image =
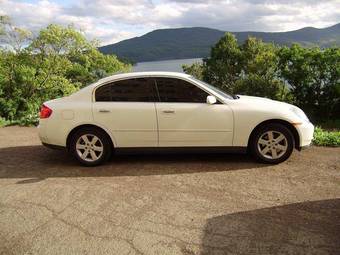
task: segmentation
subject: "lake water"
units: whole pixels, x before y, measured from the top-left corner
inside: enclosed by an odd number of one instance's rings
[[[162,61],[142,62],[135,64],[132,69],[134,72],[151,71],[164,71],[179,72],[183,72],[182,67],[183,63],[184,64],[190,65],[197,62],[202,62],[202,59],[198,58],[193,58],[195,59],[186,59],[168,60]]]

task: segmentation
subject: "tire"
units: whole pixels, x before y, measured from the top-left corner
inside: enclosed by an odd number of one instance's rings
[[[250,148],[253,155],[257,161],[264,163],[273,164],[277,164],[282,162],[288,159],[292,153],[295,146],[294,143],[294,137],[290,130],[282,124],[273,123],[271,124],[265,125],[256,130],[254,134],[250,143]]]
[[[99,129],[89,127],[83,128],[75,132],[72,137],[70,143],[70,151],[74,156],[82,165],[89,166],[96,166],[101,164],[108,160],[111,155],[112,151],[112,147],[110,137],[106,133]]]

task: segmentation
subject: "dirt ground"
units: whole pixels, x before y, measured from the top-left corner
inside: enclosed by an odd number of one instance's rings
[[[247,155],[139,155],[117,156],[105,165],[94,168],[82,167],[65,152],[51,150],[40,145],[36,128],[9,127],[0,129],[0,254],[174,254],[340,254],[340,148],[312,147],[299,153],[295,152],[289,161],[273,166],[256,163]]]

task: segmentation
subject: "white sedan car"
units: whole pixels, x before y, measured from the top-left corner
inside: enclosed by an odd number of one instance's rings
[[[44,103],[40,113],[39,136],[43,144],[52,147],[66,147],[83,165],[92,166],[100,164],[107,160],[113,152],[128,151],[132,149],[151,150],[183,149],[188,150],[251,152],[257,160],[267,163],[279,163],[289,158],[294,148],[299,149],[310,144],[312,140],[314,128],[302,110],[293,105],[264,98],[245,96],[232,96],[210,85],[185,74],[165,72],[145,72],[141,73],[129,73],[114,75],[100,80],[67,97],[52,100]]]

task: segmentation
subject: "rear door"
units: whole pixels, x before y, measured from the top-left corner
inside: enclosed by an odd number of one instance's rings
[[[145,78],[134,78],[125,80],[117,81],[101,86],[95,90],[95,101],[93,104],[93,113],[94,121],[100,125],[108,129],[112,134],[118,147],[156,147],[158,143],[157,121],[155,103],[155,88],[153,79]]]
[[[232,111],[229,106],[218,102],[212,105],[206,103],[206,99],[209,94],[194,84],[184,80],[175,78],[155,78],[157,87],[157,90],[160,101],[156,103],[159,131],[159,147],[174,147],[191,146],[195,147],[208,146],[232,146],[233,128],[233,116]]]

